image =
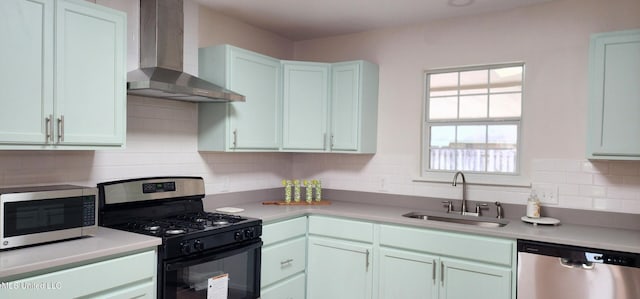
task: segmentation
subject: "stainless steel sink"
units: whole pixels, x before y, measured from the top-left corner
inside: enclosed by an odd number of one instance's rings
[[[502,227],[506,226],[509,222],[508,220],[485,217],[468,216],[456,214],[451,214],[431,212],[412,212],[402,215],[402,216],[410,218],[435,221],[454,223],[484,227],[494,228],[498,227]]]

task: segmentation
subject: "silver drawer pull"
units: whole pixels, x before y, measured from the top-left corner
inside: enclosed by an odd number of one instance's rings
[[[283,267],[289,265],[293,262],[293,259],[288,259],[280,262],[282,268]]]

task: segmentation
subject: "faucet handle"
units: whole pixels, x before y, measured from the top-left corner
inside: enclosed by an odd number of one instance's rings
[[[476,207],[475,212],[479,215],[477,216],[481,216],[481,210],[484,209],[488,209],[488,204],[486,203],[481,203],[483,204],[478,203],[477,205],[476,203]]]
[[[454,211],[453,205],[452,201],[442,201],[443,205],[443,206],[447,208],[447,213],[449,213],[453,211]]]

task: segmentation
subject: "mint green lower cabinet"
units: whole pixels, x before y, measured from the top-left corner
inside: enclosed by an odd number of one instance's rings
[[[479,299],[510,299],[512,294],[511,284],[512,278],[512,272],[510,268],[499,267],[485,264],[457,259],[445,258],[440,259],[441,266],[441,278],[440,299],[466,299],[470,298]]]
[[[301,273],[297,275],[283,281],[275,284],[267,288],[263,288],[261,291],[261,299],[305,299],[305,287],[306,277],[304,273]]]
[[[423,294],[416,297],[411,295],[406,298],[475,299],[515,299],[516,252],[515,241],[507,239],[444,231],[391,225],[379,225],[380,236],[379,240],[381,259],[380,257],[379,290],[380,298],[394,298],[389,288],[398,288],[397,292],[404,292],[408,294]],[[385,268],[394,270],[394,274],[389,274]]]
[[[0,290],[0,298],[22,299],[39,298],[55,299],[82,298],[111,298],[115,299],[142,298],[149,299],[156,298],[156,267],[157,261],[155,249],[144,252],[93,263],[17,280],[5,282]]]
[[[380,248],[380,256],[378,291],[379,299],[413,298],[411,299],[425,299],[438,298],[439,275],[439,257],[427,254],[384,248]]]
[[[266,224],[264,225],[262,239],[264,244],[262,248],[261,275],[261,298],[274,299],[305,299],[306,290],[307,237],[306,239],[307,227],[307,216]]]
[[[307,290],[307,298],[328,299],[357,299],[372,298],[373,276],[373,266],[371,262],[372,245],[362,244],[354,242],[313,236],[309,236],[309,250]]]

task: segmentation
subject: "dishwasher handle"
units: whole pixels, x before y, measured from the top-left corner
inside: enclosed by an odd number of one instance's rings
[[[563,267],[575,269],[592,270],[595,268],[595,264],[592,262],[574,261],[564,258],[559,258],[559,262]]]

